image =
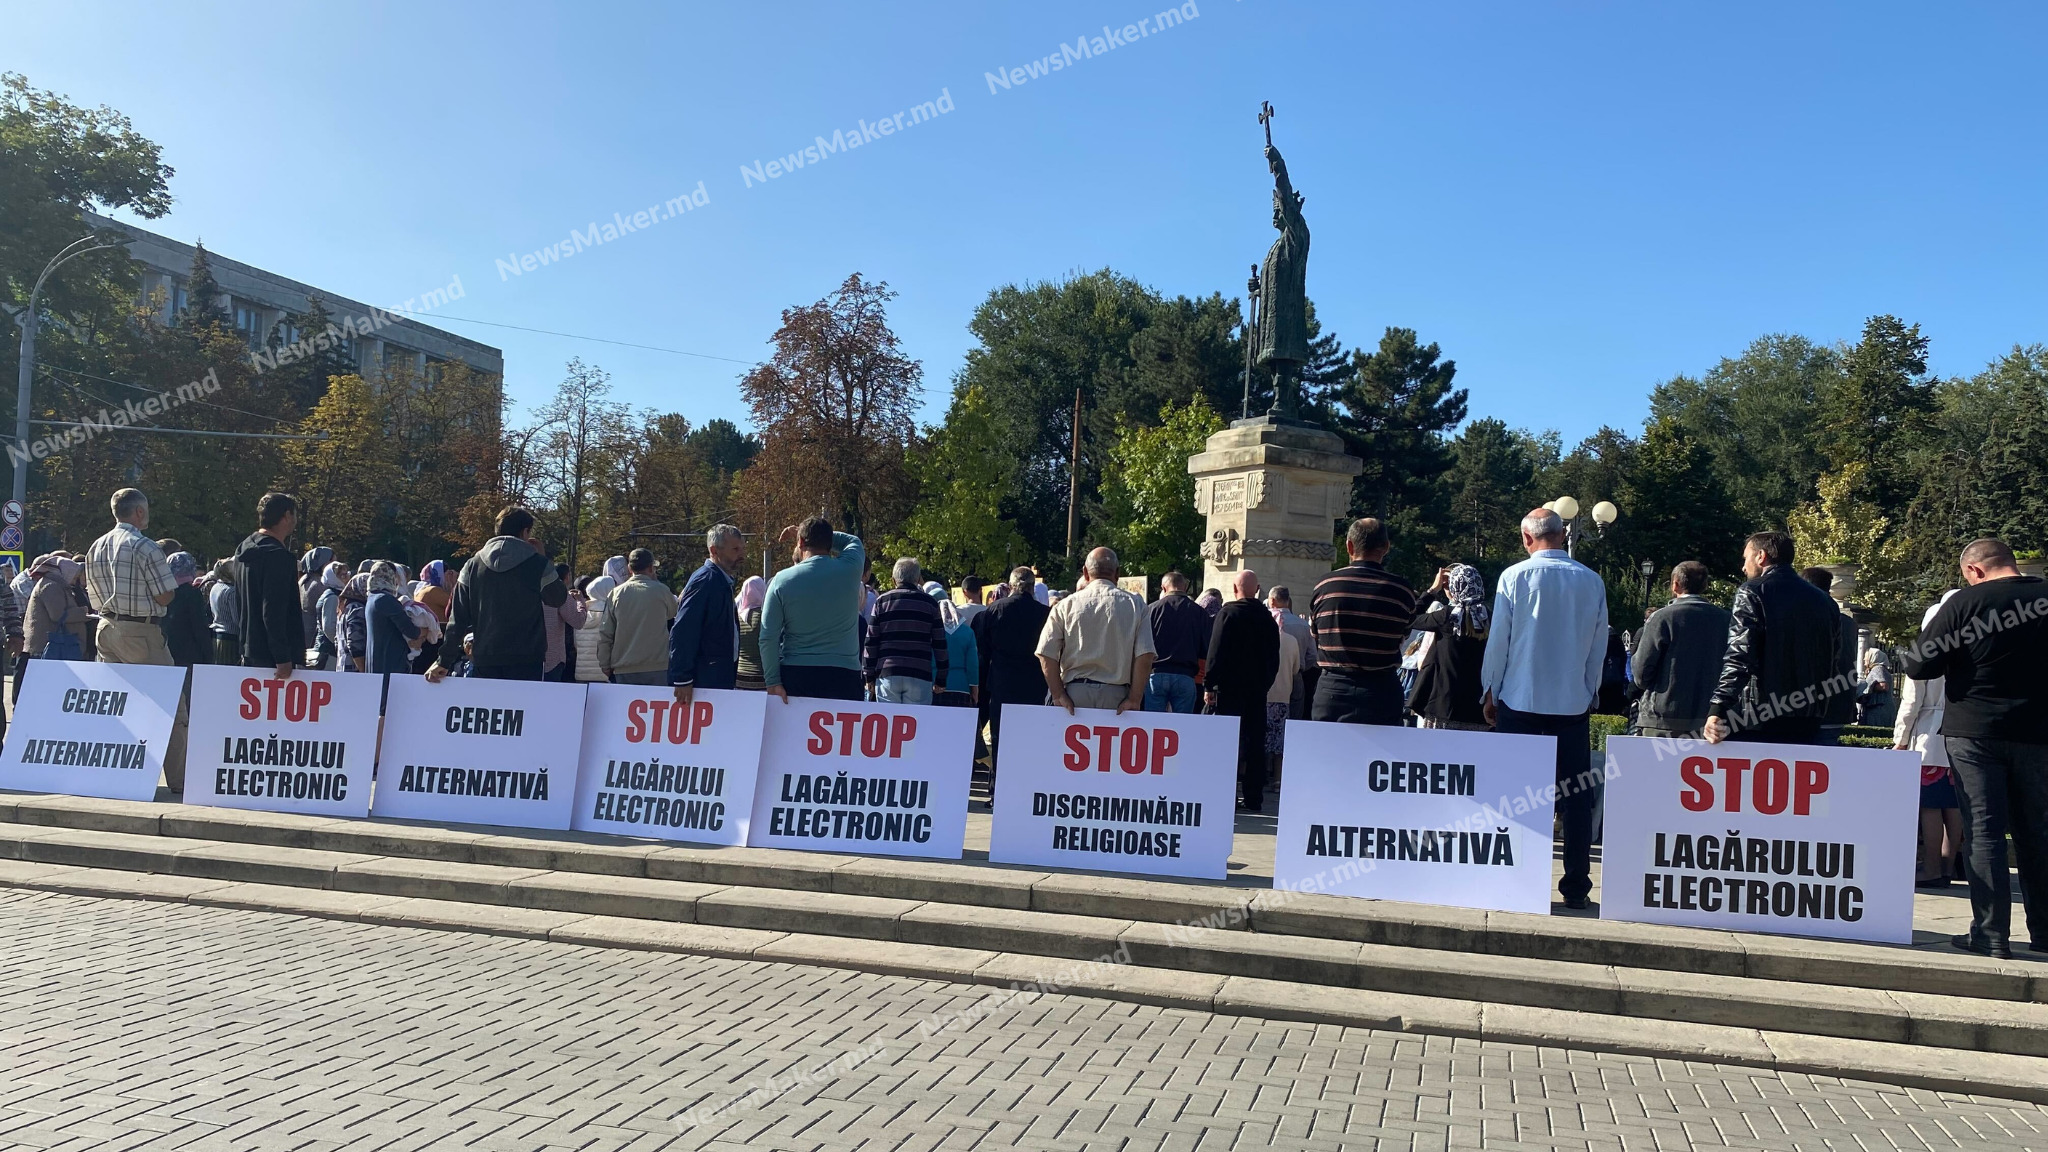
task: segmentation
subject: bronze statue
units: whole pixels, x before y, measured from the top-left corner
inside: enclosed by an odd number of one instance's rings
[[[1309,357],[1305,281],[1310,235],[1301,210],[1305,199],[1293,189],[1282,154],[1272,145],[1270,123],[1274,111],[1269,103],[1264,103],[1258,117],[1266,132],[1265,156],[1275,180],[1273,224],[1280,234],[1269,249],[1263,263],[1256,363],[1274,375],[1274,402],[1268,416],[1289,420],[1297,418],[1300,371]]]

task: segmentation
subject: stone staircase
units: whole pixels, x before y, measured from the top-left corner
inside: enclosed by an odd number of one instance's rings
[[[987,865],[682,845],[598,835],[323,818],[166,804],[0,793],[0,885],[545,938],[597,946],[668,950],[1097,996],[1203,1011],[1769,1067],[2048,1102],[2048,964],[1866,945],[1361,900],[1236,885],[1191,883]]]

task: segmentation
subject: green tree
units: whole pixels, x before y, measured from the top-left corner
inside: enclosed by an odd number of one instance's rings
[[[1668,582],[1668,572],[1678,561],[1699,560],[1716,576],[1733,577],[1740,569],[1741,542],[1750,530],[1734,511],[1709,454],[1674,417],[1651,418],[1634,450],[1630,467],[1615,498],[1622,513],[1612,532],[1634,565],[1653,560],[1658,578],[1652,581],[1653,592]]]
[[[1682,375],[1656,387],[1651,396],[1651,420],[1671,418],[1707,452],[1726,489],[1736,516],[1753,530],[1783,526],[1787,512],[1814,494],[1816,481],[1827,465],[1820,448],[1815,409],[1840,372],[1838,354],[1799,336],[1773,335],[1754,340],[1739,358],[1725,359],[1698,379]]]
[[[1470,422],[1450,444],[1454,465],[1444,476],[1445,500],[1456,533],[1442,541],[1443,559],[1471,561],[1490,577],[1522,556],[1518,543],[1518,523],[1531,507],[1543,502],[1532,487],[1540,469],[1549,465],[1557,454],[1554,445],[1511,428],[1497,418],[1483,418]]]
[[[1122,424],[1108,453],[1103,484],[1103,502],[1109,542],[1115,547],[1126,572],[1157,576],[1171,570],[1201,571],[1200,548],[1206,524],[1194,505],[1194,483],[1186,468],[1189,457],[1203,450],[1209,436],[1222,429],[1225,423],[1203,397],[1196,396],[1183,405],[1165,405],[1158,428]]]
[[[973,574],[995,579],[1031,556],[1029,545],[1003,510],[1013,495],[1010,476],[997,464],[1008,455],[984,392],[972,386],[955,397],[943,426],[931,429],[913,456],[912,470],[917,474],[922,496],[906,522],[902,536],[889,542],[886,551],[918,557],[927,568],[957,580]]]
[[[1078,449],[1078,548],[1107,535],[1100,501],[1102,468],[1120,423],[1155,426],[1166,403],[1184,404],[1199,394],[1217,411],[1237,412],[1242,402],[1242,349],[1237,302],[1217,295],[1167,300],[1129,278],[1104,270],[1063,280],[999,287],[978,307],[969,327],[978,342],[954,382],[955,395],[979,387],[999,435],[1002,456],[985,465],[1013,478],[1013,491],[1003,510],[1029,545],[1033,561],[1065,560],[1070,461],[1074,458],[1072,423],[1076,393],[1081,397],[1082,432]]]
[[[128,118],[107,107],[86,110],[51,92],[32,89],[24,75],[0,72],[0,227],[0,300],[9,316],[23,304],[46,263],[68,244],[94,230],[84,218],[84,212],[124,208],[147,220],[163,216],[173,203],[167,186],[174,169],[162,163],[160,148],[136,132]],[[134,268],[124,249],[117,248],[80,257],[66,264],[44,287],[41,305],[79,329],[101,330],[124,318],[134,294]],[[10,396],[15,376],[11,370],[5,379]],[[4,358],[10,369],[16,362],[12,350]],[[102,235],[115,240],[120,235],[109,228]]]

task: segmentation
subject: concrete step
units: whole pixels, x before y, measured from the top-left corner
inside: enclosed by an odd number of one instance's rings
[[[484,904],[387,894],[0,859],[0,885],[102,897],[151,899],[448,931],[468,931],[615,948],[669,951],[758,961],[824,966],[1003,988],[952,1016],[920,1021],[918,1027],[932,1035],[967,1027],[1020,1001],[1048,994],[1082,995],[1206,1012],[1718,1063],[1891,1083],[1908,1087],[2048,1103],[2048,1058],[1732,1025],[1645,1019],[1584,1011],[1292,982],[1275,978],[1156,969],[1135,964],[1078,963],[998,950],[576,912],[498,903]],[[576,877],[587,890],[606,892],[605,883]],[[507,878],[506,893],[536,880]],[[64,840],[42,840],[51,852]],[[466,872],[472,883],[486,874]]]
[[[173,878],[296,887],[369,896],[506,907],[526,911],[644,920],[1034,957],[1041,968],[1087,961],[1196,976],[1277,980],[1303,986],[1449,998],[1563,1011],[2048,1057],[2048,1005],[1488,954],[1157,923],[1153,921],[868,895],[589,873],[35,825],[0,825],[0,857],[35,865],[153,873]]]
[[[316,817],[184,805],[0,792],[0,822],[285,847],[361,855],[927,902],[991,910],[1028,911],[1446,952],[1855,988],[1918,995],[1931,987],[1951,996],[2048,1004],[2048,965],[1888,946],[1604,921],[1590,918],[1491,912],[1232,885],[1016,868],[974,860],[944,863],[763,849],[699,847],[607,835]],[[989,915],[991,930],[1006,919]]]

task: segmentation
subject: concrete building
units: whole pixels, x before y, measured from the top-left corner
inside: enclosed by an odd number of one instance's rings
[[[343,328],[345,351],[365,374],[403,366],[422,378],[432,375],[435,365],[454,360],[503,379],[503,351],[420,322],[409,315],[439,307],[463,296],[459,278],[416,299],[375,307],[231,259],[208,249],[212,272],[223,293],[220,305],[246,335],[253,354],[267,349],[278,325],[288,325],[278,334],[287,346],[307,335],[289,328],[289,316],[307,312],[312,297],[318,295],[332,323]],[[87,214],[88,223],[124,233],[130,255],[144,266],[140,287],[144,300],[159,292],[160,318],[167,322],[188,303],[185,286],[196,248],[119,220]]]

